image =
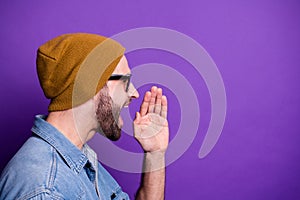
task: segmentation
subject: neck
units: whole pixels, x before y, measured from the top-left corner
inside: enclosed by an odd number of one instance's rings
[[[91,123],[88,123],[86,119],[86,114],[85,117],[80,115],[76,116],[74,114],[74,109],[69,109],[71,110],[52,112],[50,112],[48,116],[46,121],[52,125],[57,129],[72,143],[80,149],[82,149],[83,146],[96,132]]]

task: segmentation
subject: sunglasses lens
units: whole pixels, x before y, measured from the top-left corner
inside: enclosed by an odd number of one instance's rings
[[[128,92],[130,84],[131,74],[129,75],[125,75],[113,74],[115,75],[110,75],[112,76],[108,79],[111,80],[123,80],[123,81],[125,85],[125,91]]]
[[[126,87],[126,91],[127,93],[129,88],[130,82],[130,76],[127,80]]]

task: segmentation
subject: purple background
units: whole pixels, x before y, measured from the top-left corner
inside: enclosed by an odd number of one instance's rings
[[[166,52],[151,50],[143,50],[129,53],[128,56],[131,67],[148,62],[156,62],[171,65],[188,79],[197,93],[201,110],[201,120],[198,133],[193,143],[181,158],[167,167],[166,199],[246,199],[300,199],[300,122],[300,86],[299,82],[300,40],[300,6],[298,1],[255,0],[250,2],[233,0],[227,1],[216,0],[208,1],[174,1],[168,0],[136,1],[111,1],[107,2],[94,0],[80,1],[46,1],[32,0],[28,1],[2,0],[0,4],[1,42],[0,64],[1,68],[0,90],[1,94],[1,110],[0,171],[29,136],[34,114],[47,113],[47,101],[44,97],[36,76],[35,63],[36,50],[42,43],[62,33],[75,32],[90,32],[110,36],[135,27],[155,26],[169,28],[186,34],[194,39],[204,47],[215,61],[223,78],[227,94],[227,115],[225,125],[219,141],[211,153],[203,160],[198,159],[198,152],[210,119],[210,101],[208,92],[202,79],[186,61]],[[138,186],[140,175],[121,172],[108,169],[132,198]],[[177,108],[178,103],[174,94],[167,90],[170,97],[170,114],[171,138],[174,137],[180,121],[180,113]],[[139,146],[128,136],[124,136],[118,143],[125,148],[124,141],[130,140],[138,146],[127,148],[134,151]],[[135,111],[139,102],[135,101],[131,109]],[[150,87],[146,86],[139,89],[141,93]]]

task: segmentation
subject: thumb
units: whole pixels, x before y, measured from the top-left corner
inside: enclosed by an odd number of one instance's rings
[[[136,112],[136,117],[134,121],[138,123],[140,122],[141,116],[139,112]]]

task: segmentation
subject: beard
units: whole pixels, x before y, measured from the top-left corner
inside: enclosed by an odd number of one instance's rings
[[[121,108],[121,107],[114,103],[108,92],[108,90],[107,86],[104,86],[100,91],[98,104],[96,110],[96,115],[98,123],[99,123],[98,132],[102,133],[103,135],[113,141],[115,141],[119,139],[121,135],[121,129],[118,124]]]

